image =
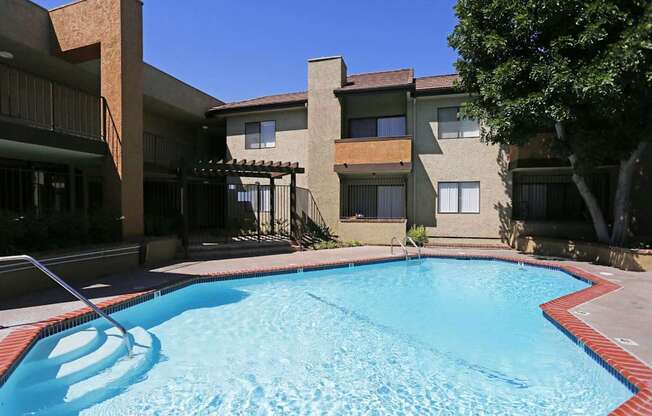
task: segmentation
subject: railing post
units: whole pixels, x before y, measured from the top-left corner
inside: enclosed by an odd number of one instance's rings
[[[257,237],[258,241],[260,241],[261,233],[261,224],[260,220],[261,212],[261,195],[260,182],[258,181],[255,183],[256,187],[256,200],[257,222]]]
[[[275,179],[272,177],[270,177],[270,192],[269,190],[270,198],[270,230],[272,235],[276,234],[275,233],[275,219],[276,221],[275,214]]]

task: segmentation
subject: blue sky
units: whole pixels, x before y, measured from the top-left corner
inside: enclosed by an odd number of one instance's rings
[[[453,12],[454,0],[256,0],[144,0],[144,55],[145,61],[198,88],[225,101],[230,101],[272,94],[306,90],[307,58],[343,54],[350,73],[375,71],[413,67],[417,76],[452,73],[456,54],[447,44],[447,37],[457,22]],[[70,1],[65,0],[35,0],[39,4],[49,9]]]

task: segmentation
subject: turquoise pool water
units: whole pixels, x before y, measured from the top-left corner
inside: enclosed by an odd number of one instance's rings
[[[26,381],[42,375],[28,365],[71,330],[41,341],[0,391],[0,414],[154,415],[290,414],[547,415],[605,415],[633,394],[542,316],[539,303],[585,288],[587,284],[558,271],[494,261],[442,259],[423,259],[194,285],[113,315],[132,326],[142,326],[153,336],[155,353],[146,361],[142,371],[105,388],[93,398],[61,406],[62,388],[49,390],[47,381],[37,395]],[[81,329],[102,325],[95,321]]]

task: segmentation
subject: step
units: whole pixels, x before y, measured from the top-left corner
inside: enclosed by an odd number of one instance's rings
[[[92,327],[76,332],[60,339],[47,357],[47,359],[53,362],[61,362],[70,361],[89,353],[101,339],[101,334],[95,327]]]
[[[65,403],[77,402],[82,400],[89,401],[103,400],[101,396],[111,395],[111,388],[131,377],[136,375],[142,371],[147,365],[153,355],[153,338],[144,328],[136,327],[129,331],[133,342],[133,349],[131,357],[123,356],[117,362],[100,373],[70,385],[64,399]]]

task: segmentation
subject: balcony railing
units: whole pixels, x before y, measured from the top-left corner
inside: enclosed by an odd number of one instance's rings
[[[102,140],[102,107],[103,103],[100,97],[56,83],[50,80],[36,76],[21,70],[4,65],[0,65],[0,118],[40,128],[95,140]]]
[[[159,166],[169,167],[182,159],[189,160],[194,158],[195,150],[192,143],[181,140],[163,137],[150,132],[144,132],[143,137],[143,150],[144,162]]]
[[[399,137],[378,137],[339,139],[335,141],[335,165],[334,170],[339,173],[371,173],[383,171],[402,172],[407,172],[411,171],[412,153],[412,139],[409,135]]]

